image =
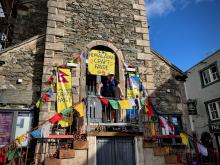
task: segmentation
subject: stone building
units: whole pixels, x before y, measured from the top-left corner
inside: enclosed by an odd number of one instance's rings
[[[219,73],[220,69],[220,51],[218,50],[197,64],[190,68],[187,72],[188,77],[185,86],[188,100],[194,100],[196,103],[195,107],[197,112],[190,115],[190,119],[191,131],[196,135],[198,139],[202,139],[202,135],[203,136],[208,134],[210,136],[211,142],[214,148],[219,150],[220,144],[220,125],[219,127],[220,109],[220,81],[219,83],[220,77]]]
[[[1,117],[7,118],[8,124],[7,128],[11,128],[11,133],[3,139],[4,143],[13,139],[20,133],[27,131],[35,124],[30,122],[33,117],[36,122],[42,122],[48,119],[56,113],[56,93],[51,97],[49,101],[41,105],[40,111],[35,108],[35,104],[37,100],[48,88],[47,82],[50,75],[51,67],[61,65],[69,58],[75,58],[81,54],[88,54],[92,50],[108,51],[114,54],[116,59],[115,76],[119,80],[123,93],[126,93],[126,75],[128,71],[126,70],[125,63],[136,67],[136,70],[140,73],[143,86],[148,94],[152,99],[155,106],[162,115],[166,116],[182,129],[187,130],[186,101],[184,87],[183,83],[185,78],[183,72],[150,48],[149,32],[144,0],[122,0],[118,1],[106,0],[45,0],[35,1],[21,0],[14,4],[14,9],[16,14],[11,23],[11,41],[7,44],[9,47],[0,52],[0,113]],[[73,102],[75,103],[86,97],[88,101],[88,105],[85,111],[86,116],[76,121],[76,125],[80,128],[80,131],[87,135],[88,148],[81,150],[75,150],[75,158],[70,159],[48,160],[49,146],[45,143],[39,142],[36,146],[35,163],[42,163],[45,159],[51,163],[51,161],[58,161],[62,164],[80,164],[84,165],[107,164],[110,162],[102,162],[105,160],[121,162],[123,164],[135,164],[139,165],[150,164],[165,164],[163,156],[154,157],[152,148],[145,148],[144,142],[143,131],[144,124],[147,120],[147,117],[142,117],[143,113],[137,114],[141,116],[135,125],[124,120],[116,123],[104,123],[101,116],[101,122],[97,122],[97,115],[101,108],[100,103],[95,93],[95,89],[96,83],[101,80],[100,76],[91,76],[87,70],[87,60],[82,58],[79,67],[71,68],[73,92]],[[22,122],[18,123],[20,121],[29,123],[28,127],[22,130]],[[92,119],[89,107],[94,108],[94,115]],[[125,132],[121,129],[129,127],[130,131]],[[102,130],[102,126],[106,128],[110,126],[111,130]],[[111,148],[116,151],[110,156]],[[101,126],[101,130],[93,129],[98,126]],[[21,120],[26,117],[29,118]]]

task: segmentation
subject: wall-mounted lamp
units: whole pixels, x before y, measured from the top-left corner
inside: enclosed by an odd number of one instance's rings
[[[21,84],[23,81],[23,79],[17,79],[17,84]]]

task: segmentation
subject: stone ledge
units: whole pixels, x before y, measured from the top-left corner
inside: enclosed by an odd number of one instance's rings
[[[56,56],[53,58],[44,58],[44,66],[51,66],[58,65],[62,65],[63,63],[64,62],[62,57],[60,56]],[[42,77],[42,82],[44,80]]]
[[[65,30],[63,29],[56,28],[52,28],[48,27],[47,30],[47,34],[52,35],[59,36],[63,37],[64,35]]]
[[[149,34],[143,34],[143,40],[148,40],[149,42]]]
[[[51,7],[56,7],[62,9],[66,9],[66,1],[62,2],[58,2],[51,0],[47,2],[49,3],[47,4],[48,8]]]
[[[64,49],[64,44],[62,43],[46,43],[46,48],[44,49],[50,50],[59,51],[63,51]]]
[[[148,46],[144,47],[144,52],[148,54],[151,54],[151,50],[149,46],[147,47]]]
[[[52,20],[48,20],[47,23],[47,27],[56,28],[56,21]]]
[[[48,57],[53,58],[55,53],[54,52],[53,50],[45,50],[45,52],[44,57]]]
[[[152,58],[150,52],[149,54],[145,53],[138,53],[137,55],[137,59],[140,60],[151,60]]]
[[[145,40],[143,40],[137,39],[136,41],[136,45],[141,46],[145,46],[145,47],[149,46],[149,41]]]
[[[60,15],[62,14],[57,15],[49,13],[48,14],[48,20],[51,20],[61,22],[65,22],[65,15]]]
[[[137,21],[146,21],[148,19],[144,16],[136,15],[134,15],[134,20]]]
[[[56,7],[52,7],[52,6],[48,8],[48,13],[55,14],[56,16],[57,12],[57,8]]]
[[[143,5],[137,4],[133,4],[133,9],[141,10],[145,11],[145,6]]]
[[[46,38],[46,42],[50,42],[55,43],[55,39],[56,39],[54,35],[47,35]]]
[[[140,33],[147,34],[148,32],[147,28],[139,27],[135,27],[135,32]]]

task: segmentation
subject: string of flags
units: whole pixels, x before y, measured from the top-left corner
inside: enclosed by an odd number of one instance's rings
[[[18,147],[22,147],[23,142],[24,142],[31,139],[48,138],[50,134],[50,129],[52,126],[52,125],[57,123],[62,119],[66,117],[69,113],[73,112],[73,108],[78,114],[79,112],[79,117],[83,117],[84,115],[84,101],[80,101],[82,102],[77,103],[72,107],[65,109],[60,113],[57,113],[54,115],[49,119],[40,124],[36,127],[31,130],[32,131],[27,132],[24,134],[19,136],[13,141],[6,145],[0,149],[0,164],[5,164],[7,160],[10,161],[20,157],[20,152],[18,149]]]
[[[13,141],[0,149],[0,163],[4,164],[8,160],[12,160],[17,158],[21,155],[18,149],[18,146],[22,146],[22,143],[30,139],[48,138],[50,134],[50,128],[61,120],[66,118],[69,114],[73,112],[73,108],[79,115],[79,117],[84,117],[84,101],[81,101],[73,106],[65,109],[59,113],[57,113],[49,119],[42,123],[37,126],[30,131],[18,137]],[[175,134],[175,132],[178,128],[174,124],[164,117],[158,112],[154,106],[150,97],[148,97],[147,101],[144,99],[137,100],[135,99],[131,99],[117,100],[105,98],[99,98],[102,103],[106,108],[110,105],[113,109],[118,110],[132,109],[134,106],[138,105],[139,109],[143,109],[147,116],[153,118],[156,116],[155,120],[159,120],[159,125],[164,130],[163,134]],[[55,66],[50,69],[50,75],[48,79],[49,88],[36,103],[36,107],[38,110],[43,102],[47,102],[53,95],[55,91],[56,83],[55,84],[56,76],[57,66]],[[205,146],[198,142],[192,139],[189,135],[185,133],[181,130],[179,130],[179,134],[183,144],[192,148],[196,147],[198,152],[204,156],[208,156],[208,150]],[[74,59],[67,59],[64,65],[60,66],[65,68],[69,64],[73,64],[78,65],[81,61],[82,58],[86,58],[86,53],[78,56]],[[154,124],[151,124],[152,134],[156,136],[156,129]],[[134,68],[133,66],[129,66],[124,63],[126,68]],[[196,142],[196,145],[193,143]]]
[[[153,105],[152,101],[150,97],[148,97],[148,101],[144,103],[145,102],[142,102],[142,106],[144,104],[145,113],[154,120],[155,117],[158,121],[159,119],[159,125],[162,129],[162,134],[165,135],[170,135],[179,134],[180,139],[181,137],[182,144],[187,146],[191,148],[192,149],[196,149],[197,152],[204,156],[208,156],[208,150],[213,151],[202,144],[196,140],[188,134],[179,128],[174,124],[167,118],[166,118],[159,113]],[[156,135],[156,129],[154,123],[152,126],[151,124],[152,135]]]
[[[56,87],[56,82],[55,84],[56,77],[56,73],[58,66],[53,66],[50,70],[50,75],[47,81],[47,82],[49,85],[49,89],[43,94],[42,94],[41,98],[39,98],[35,105],[37,109],[40,109],[41,104],[45,102],[48,102],[51,97],[52,97]],[[83,54],[79,55],[75,58],[69,58],[64,62],[66,63],[58,67],[60,67],[64,68],[68,65],[66,64],[74,64],[76,66],[80,64],[82,58],[86,58],[87,55],[86,54]]]

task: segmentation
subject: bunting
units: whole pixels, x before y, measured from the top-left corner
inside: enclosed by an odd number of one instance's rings
[[[82,101],[81,103],[77,104],[74,108],[79,114],[80,116],[78,117],[83,117],[84,115],[84,105]]]
[[[128,100],[119,100],[118,103],[120,105],[120,109],[132,109],[132,105],[130,104]]]
[[[113,100],[109,100],[109,102],[113,109],[117,110],[121,108],[120,107],[118,101]]]
[[[187,135],[183,133],[180,133],[181,141],[182,139],[182,144],[187,145],[189,144],[189,140]]]

